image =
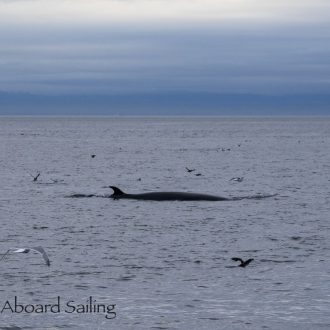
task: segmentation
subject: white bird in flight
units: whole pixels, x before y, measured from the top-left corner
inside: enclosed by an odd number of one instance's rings
[[[231,181],[242,182],[244,178],[245,177],[235,177],[233,178],[232,178],[228,181]]]
[[[0,260],[1,261],[10,253],[29,253],[30,251],[34,251],[40,253],[45,261],[47,266],[50,266],[50,261],[47,254],[44,249],[40,246],[36,247],[28,248],[16,248],[8,249],[6,253],[4,254]]]

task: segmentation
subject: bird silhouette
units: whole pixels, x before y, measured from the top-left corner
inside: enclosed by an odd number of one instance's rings
[[[194,169],[190,169],[186,167],[185,167],[188,173],[190,173],[194,171],[196,170]]]
[[[35,176],[34,176],[31,174],[30,174],[33,178],[33,182],[36,182],[37,181],[39,176],[40,176],[41,173],[39,173]]]
[[[229,181],[242,182],[244,178],[245,177],[234,177],[229,180]]]
[[[239,267],[243,267],[243,268],[247,266],[248,264],[254,260],[253,258],[249,259],[245,261],[244,262],[241,258],[235,257],[233,257],[232,260],[234,261],[238,261],[241,263],[237,266]]]
[[[4,253],[2,257],[0,260],[1,261],[10,253],[29,253],[30,251],[34,251],[40,253],[42,256],[47,266],[50,266],[50,261],[44,249],[40,246],[39,247],[25,248],[12,248],[7,250],[5,254]]]

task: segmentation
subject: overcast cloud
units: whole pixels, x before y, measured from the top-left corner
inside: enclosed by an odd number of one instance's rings
[[[10,1],[0,0],[0,92],[13,93],[31,93],[37,95],[108,95],[140,93],[144,95],[162,93],[199,93],[267,95],[328,95],[330,80],[330,8],[329,1],[288,1],[253,0],[228,0],[224,1],[212,0],[101,0],[95,1],[75,0],[38,0]]]

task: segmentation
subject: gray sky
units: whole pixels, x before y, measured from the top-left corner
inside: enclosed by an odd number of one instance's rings
[[[0,0],[0,114],[60,113],[121,114],[174,114],[186,113],[197,114],[252,114],[256,113],[289,114],[330,114],[330,2],[326,0],[155,0]]]

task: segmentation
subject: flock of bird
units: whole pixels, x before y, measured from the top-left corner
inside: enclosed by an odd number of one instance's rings
[[[191,173],[197,170],[195,169],[190,169],[186,167],[186,171],[189,173]],[[202,176],[202,174],[200,173],[196,173],[193,175],[198,176]]]
[[[5,259],[9,254],[14,253],[22,253],[26,254],[32,251],[39,253],[43,258],[47,266],[50,266],[50,261],[48,256],[45,250],[40,246],[36,247],[22,248],[11,248],[6,251],[2,256],[0,260],[1,261]],[[252,258],[245,261],[244,261],[240,258],[236,257],[232,257],[234,258],[230,258],[234,261],[238,261],[241,263],[237,266],[240,267],[246,267],[250,262],[254,260]],[[228,181],[242,182],[244,178],[245,177],[233,177]],[[36,182],[42,173],[39,172],[35,175],[30,174],[33,179],[34,180],[31,181]],[[197,170],[195,169],[191,169],[187,167],[185,167],[186,171],[189,173],[195,172]],[[200,173],[194,173],[195,176],[202,176],[202,174]],[[96,156],[97,155],[93,154],[92,153],[91,158],[95,158]],[[230,150],[231,149],[226,149],[222,148],[222,151]],[[58,180],[52,180],[55,184]],[[141,181],[141,178],[139,178],[138,181]]]
[[[1,259],[0,260],[1,261],[5,259],[10,253],[22,253],[26,254],[32,251],[39,253],[43,258],[47,266],[50,266],[50,260],[45,250],[40,246],[36,247],[22,248],[13,248],[9,249],[3,254]],[[238,261],[241,263],[237,266],[244,268],[252,262],[255,259],[251,258],[245,261],[240,258],[236,257],[232,257],[234,258],[230,258],[234,261]]]
[[[229,181],[242,182],[244,178],[245,177],[234,177],[229,180]],[[32,181],[35,182],[37,181],[41,174],[39,171],[35,176],[31,174],[30,174],[33,179]],[[195,169],[191,169],[187,167],[185,167],[186,171],[189,173],[195,172],[197,170]],[[197,172],[199,173],[194,173],[195,176],[201,176],[204,174]],[[58,181],[59,180],[52,179],[53,183],[57,183]],[[96,155],[91,155],[92,158],[95,158]],[[137,181],[141,181],[141,178],[138,178]]]
[[[242,182],[244,178],[245,177],[234,177],[229,180],[229,181]],[[185,168],[188,173],[192,173],[193,172],[197,170],[195,169],[191,169],[187,167],[185,167]],[[200,173],[196,173],[193,175],[198,176],[202,176],[202,174]]]
[[[245,261],[240,258],[237,257],[233,257],[232,260],[237,262],[238,261],[241,263],[237,266],[240,267],[244,268],[248,265],[255,259],[252,258],[248,259]],[[229,180],[229,181],[242,182],[244,178],[245,177],[234,177]],[[187,167],[185,167],[185,168],[188,173],[192,173],[193,172],[197,170],[195,169],[191,169]],[[229,149],[221,148],[222,151],[229,151],[232,149]],[[194,174],[197,176],[201,176],[203,174],[199,173]],[[241,145],[239,144],[238,146],[240,147]]]

